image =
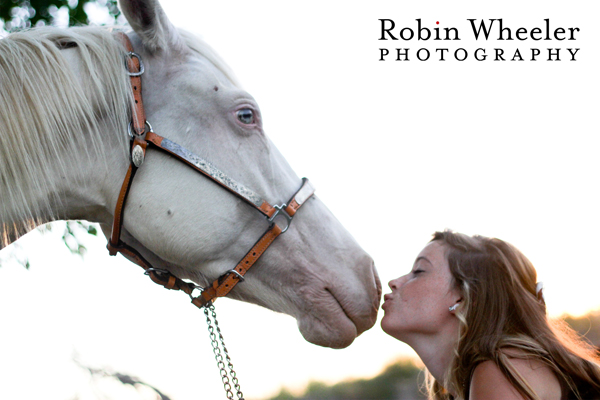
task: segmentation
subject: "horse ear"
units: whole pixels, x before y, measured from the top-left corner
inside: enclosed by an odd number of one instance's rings
[[[144,45],[152,54],[166,50],[181,49],[183,41],[177,31],[168,19],[162,8],[157,0],[119,0],[120,8],[133,29],[141,39]]]

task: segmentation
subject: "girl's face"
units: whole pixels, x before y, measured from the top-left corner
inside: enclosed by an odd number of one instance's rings
[[[412,337],[416,335],[432,335],[448,330],[450,324],[457,326],[458,322],[453,313],[448,309],[462,299],[458,290],[454,285],[445,254],[445,246],[439,242],[431,242],[420,253],[414,263],[412,270],[407,274],[389,282],[392,292],[384,296],[385,301],[382,307],[385,313],[381,323],[382,329],[390,335],[404,342],[410,342]]]

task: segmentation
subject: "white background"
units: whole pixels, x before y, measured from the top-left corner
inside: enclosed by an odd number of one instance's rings
[[[260,103],[266,131],[300,176],[308,176],[317,186],[318,194],[375,260],[384,284],[409,270],[415,257],[434,231],[449,228],[471,234],[495,235],[516,245],[533,261],[545,286],[549,313],[554,316],[567,312],[578,315],[599,307],[600,262],[597,255],[600,216],[598,115],[600,34],[596,20],[600,10],[597,2],[520,1],[488,2],[315,1],[205,2],[172,0],[163,6],[174,24],[203,36],[228,62],[244,86]],[[37,233],[21,241],[33,262],[30,272],[14,264],[0,267],[0,399],[140,398],[136,392],[93,381],[70,360],[75,351],[84,363],[138,376],[178,400],[223,398],[222,388],[211,352],[203,316],[183,295],[152,285],[137,266],[107,256],[102,239],[86,239],[90,251],[83,262],[71,256],[54,233],[41,239]],[[377,324],[346,350],[323,349],[303,342],[292,318],[229,300],[219,300],[217,312],[246,397],[251,400],[275,394],[282,385],[299,390],[312,378],[332,382],[352,377],[372,377],[396,357],[413,354],[408,347],[384,335]],[[500,46],[509,54],[518,46],[526,60],[530,48],[562,48],[563,62],[547,62],[542,55],[537,62],[454,61],[400,62],[379,62],[379,47],[438,48],[492,49]],[[576,41],[473,41],[467,18],[503,18],[506,27],[544,27],[544,18],[550,18],[552,27],[580,27]],[[416,28],[415,18],[421,18],[425,27],[457,27],[461,42],[379,41],[379,18],[395,19],[396,25]],[[568,62],[566,47],[580,48],[576,62]]]

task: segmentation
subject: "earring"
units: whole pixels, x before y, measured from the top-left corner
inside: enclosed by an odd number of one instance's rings
[[[449,307],[449,311],[452,312],[456,310],[458,308],[459,304],[460,303],[456,303],[455,305]]]

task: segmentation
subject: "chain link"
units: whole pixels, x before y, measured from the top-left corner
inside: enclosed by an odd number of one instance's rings
[[[238,400],[244,400],[243,394],[242,392],[227,349],[217,319],[214,304],[210,302],[210,305],[205,306],[203,310],[206,317],[207,325],[213,351],[228,400],[233,400],[234,396],[232,390],[231,381],[235,389]],[[229,370],[229,374],[226,368],[226,366]],[[225,358],[223,357],[223,353],[225,354]],[[219,340],[221,345],[219,347]]]

